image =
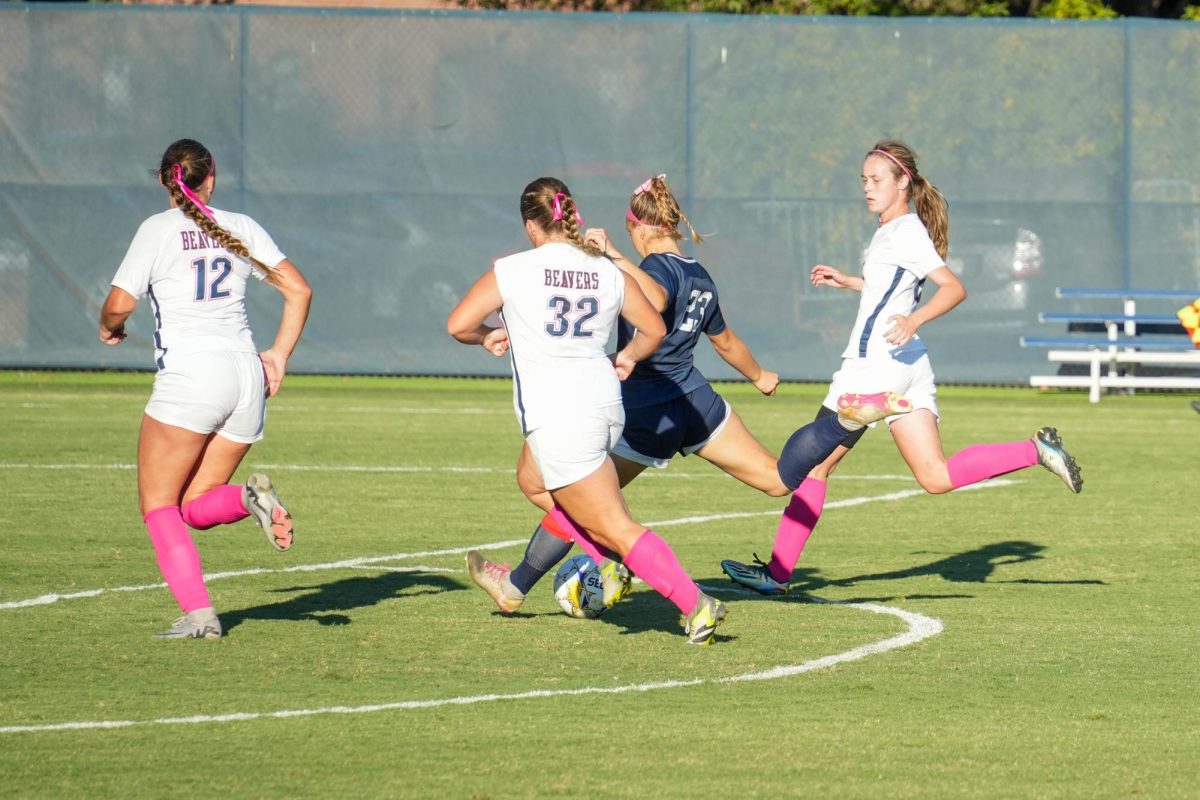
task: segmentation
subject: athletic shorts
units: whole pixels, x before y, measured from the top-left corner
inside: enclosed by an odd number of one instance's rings
[[[152,393],[145,410],[147,415],[163,423],[203,434],[216,433],[234,442],[249,444],[262,440],[266,410],[266,393],[264,368],[257,353],[215,351],[176,355],[156,376]]]
[[[549,490],[559,489],[580,481],[601,467],[620,436],[624,421],[624,410],[619,404],[591,410],[590,416],[553,423],[537,428],[527,434],[526,441],[540,471],[545,488]]]
[[[625,429],[612,453],[630,461],[657,468],[666,468],[675,454],[688,455],[704,447],[722,431],[729,418],[731,410],[727,402],[707,384],[685,395],[655,405],[638,408],[626,409]]]
[[[930,362],[926,352],[906,353],[899,358],[877,359],[848,358],[843,360],[841,368],[833,376],[829,390],[823,402],[823,407],[836,411],[838,397],[844,393],[874,393],[882,391],[892,391],[904,395],[912,402],[914,410],[927,409],[937,418],[939,414],[936,402],[936,387]],[[889,426],[904,415],[886,418]]]

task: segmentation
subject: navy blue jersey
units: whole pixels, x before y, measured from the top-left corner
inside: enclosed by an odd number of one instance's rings
[[[668,333],[659,348],[647,359],[638,363],[630,376],[622,385],[623,405],[629,409],[658,404],[679,397],[707,384],[707,379],[694,367],[693,354],[696,345],[702,335],[715,335],[725,331],[726,325],[720,310],[715,282],[699,262],[673,254],[652,254],[643,260],[640,267],[667,291],[667,304],[662,314]],[[632,337],[634,328],[622,318],[618,326],[618,348],[624,347]]]

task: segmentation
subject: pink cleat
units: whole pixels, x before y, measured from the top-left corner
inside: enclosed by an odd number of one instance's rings
[[[869,394],[847,393],[841,395],[837,401],[839,417],[865,426],[890,416],[909,413],[913,410],[912,402],[905,397],[891,391]]]

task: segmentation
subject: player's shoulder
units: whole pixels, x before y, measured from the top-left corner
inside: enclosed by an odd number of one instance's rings
[[[927,230],[924,224],[916,213],[910,213],[901,216],[894,221],[895,226],[893,230],[893,235],[902,239],[912,239],[921,240],[930,238]]]
[[[244,213],[229,211],[223,209],[211,208],[215,220],[218,224],[234,233],[262,230],[262,226],[251,217]]]

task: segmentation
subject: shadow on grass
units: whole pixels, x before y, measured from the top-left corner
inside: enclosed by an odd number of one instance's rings
[[[851,587],[871,581],[893,581],[916,577],[937,576],[952,583],[1004,583],[1042,585],[1106,585],[1104,581],[1091,579],[1067,580],[1044,580],[1032,579],[994,580],[993,577],[1001,567],[1044,559],[1045,546],[1028,541],[1013,540],[994,543],[912,567],[884,572],[870,573],[844,578],[825,578],[814,568],[804,568],[794,571],[788,597],[803,601],[807,599],[806,595],[830,587]],[[853,598],[839,602],[881,602],[899,599],[915,600],[934,599],[968,599],[975,596],[970,594],[923,594],[916,594]],[[914,555],[924,555],[928,553],[919,552]]]
[[[220,618],[226,632],[249,619],[266,620],[312,621],[325,626],[351,625],[352,619],[348,614],[334,613],[372,606],[387,600],[467,589],[461,583],[443,575],[414,572],[386,572],[378,575],[349,578],[312,586],[298,586],[272,590],[276,593],[311,592],[278,602],[237,610],[220,612]]]

